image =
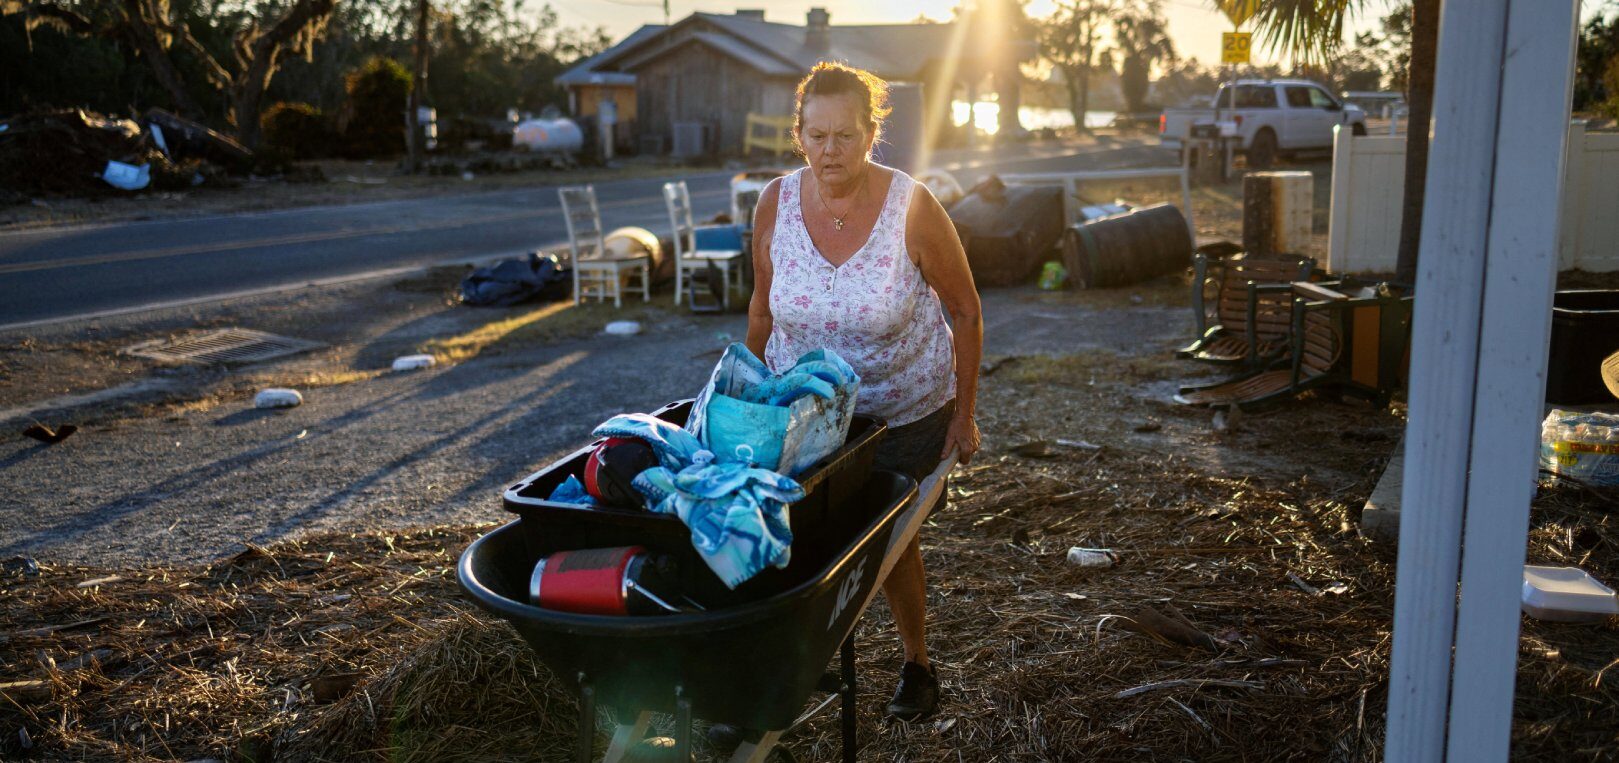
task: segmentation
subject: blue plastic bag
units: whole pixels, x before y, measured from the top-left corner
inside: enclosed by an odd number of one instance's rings
[[[854,412],[860,377],[832,350],[817,350],[800,357],[794,367],[777,376],[741,342],[729,345],[695,404],[686,427],[720,460],[752,463],[758,467],[790,476],[798,475],[844,445]]]

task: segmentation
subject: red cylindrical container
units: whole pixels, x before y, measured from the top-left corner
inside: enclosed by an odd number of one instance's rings
[[[529,592],[531,602],[543,608],[585,614],[614,615],[636,615],[680,611],[639,584],[649,556],[641,546],[629,546],[594,549],[559,551],[543,558],[537,563],[531,576]]]

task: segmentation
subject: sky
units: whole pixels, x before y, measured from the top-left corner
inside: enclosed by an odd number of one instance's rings
[[[693,12],[732,13],[738,8],[763,8],[768,21],[802,25],[809,7],[824,7],[830,12],[832,24],[905,23],[924,15],[937,20],[947,20],[958,0],[670,0],[670,18],[677,21]],[[1203,63],[1218,62],[1221,33],[1233,30],[1229,20],[1215,9],[1212,0],[1162,0],[1173,42],[1182,57],[1194,57]],[[664,22],[661,0],[547,0],[557,9],[562,24],[605,27],[616,41],[644,24]],[[1365,11],[1351,27],[1355,30],[1373,28],[1384,13],[1389,0],[1368,0]],[[1055,6],[1052,0],[1032,0],[1028,7],[1031,16],[1047,16]],[[1256,46],[1254,63],[1264,63],[1273,58]]]

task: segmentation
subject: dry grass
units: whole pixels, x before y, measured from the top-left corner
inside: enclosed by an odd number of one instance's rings
[[[1392,549],[1362,540],[1354,530],[1359,510],[1403,424],[1398,412],[1343,405],[1321,395],[1247,419],[1237,432],[1214,434],[1204,412],[1166,405],[1139,393],[1191,368],[1159,359],[1092,352],[1009,363],[985,380],[981,409],[988,448],[953,484],[951,504],[923,532],[930,583],[930,649],[941,666],[948,699],[937,718],[911,726],[882,721],[880,703],[896,677],[898,645],[885,604],[875,604],[860,628],[862,761],[1289,760],[1372,761],[1380,758],[1392,604]],[[199,568],[121,572],[123,580],[76,587],[110,571],[59,567],[35,578],[0,578],[0,683],[36,679],[45,685],[0,701],[0,758],[21,755],[19,728],[44,757],[97,760],[187,759],[235,755],[239,759],[386,761],[566,760],[576,707],[507,626],[471,612],[453,583],[453,559],[485,526],[386,534],[317,536]],[[1619,649],[1616,625],[1570,626],[1524,621],[1513,759],[1534,761],[1609,760],[1616,748],[1614,658]],[[1619,579],[1619,539],[1607,497],[1561,486],[1544,492],[1534,516],[1530,560],[1581,565],[1610,581]],[[800,760],[836,759],[837,720],[829,713],[786,741]],[[1208,640],[1188,647],[1148,635],[1152,614],[1179,612]],[[1021,458],[1007,451],[1028,437],[1084,439],[1102,450],[1058,449],[1052,459]],[[1073,545],[1116,548],[1122,561],[1111,569],[1071,568],[1062,556]],[[100,657],[75,670],[70,663],[85,653]]]

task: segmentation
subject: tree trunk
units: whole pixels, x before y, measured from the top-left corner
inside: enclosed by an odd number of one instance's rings
[[[1021,75],[1015,62],[1000,71],[997,75],[998,123],[997,136],[1011,136],[1021,132],[1020,114],[1021,98],[1020,88],[1021,84]]]
[[[125,0],[122,5],[125,24],[124,39],[146,60],[158,82],[173,98],[175,111],[188,119],[199,119],[203,113],[191,96],[178,70],[164,48],[146,16],[144,4],[136,0]]]
[[[1150,64],[1137,54],[1126,57],[1121,67],[1120,80],[1121,91],[1126,103],[1126,111],[1133,115],[1143,111],[1147,93],[1150,86]]]
[[[242,62],[242,68],[233,79],[231,88],[232,116],[238,141],[251,150],[257,149],[261,133],[260,118],[264,94],[279,66],[281,56],[286,53],[307,49],[332,12],[337,0],[298,0],[273,26],[247,39],[238,38],[236,44],[238,60]]]
[[[1082,133],[1088,133],[1089,129],[1085,119],[1088,109],[1088,101],[1090,89],[1089,76],[1091,67],[1087,66],[1079,73],[1079,99],[1078,108],[1074,115],[1076,125]]]
[[[408,172],[414,174],[419,170],[425,143],[421,130],[419,111],[421,105],[421,98],[426,79],[427,51],[427,23],[429,7],[428,0],[417,0],[417,24],[415,40],[413,82],[407,107],[407,136],[406,136]]]
[[[1402,222],[1397,262],[1396,281],[1415,285],[1425,197],[1425,188],[1441,0],[1416,0],[1413,4],[1412,47],[1408,78],[1408,118]]]
[[[1078,127],[1082,130],[1084,129],[1084,107],[1080,89],[1079,76],[1075,73],[1078,68],[1064,68],[1064,76],[1069,104],[1069,109]]]

